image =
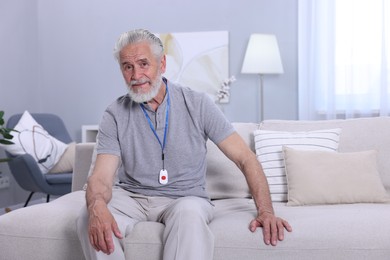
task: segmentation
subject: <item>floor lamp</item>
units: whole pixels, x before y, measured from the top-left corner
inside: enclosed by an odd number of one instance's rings
[[[245,55],[241,73],[248,74],[259,74],[260,78],[260,88],[258,91],[258,99],[260,103],[258,107],[258,112],[260,109],[260,118],[258,118],[258,122],[264,120],[264,113],[263,90],[263,74],[280,74],[284,73],[278,45],[275,35],[263,34],[251,34]]]

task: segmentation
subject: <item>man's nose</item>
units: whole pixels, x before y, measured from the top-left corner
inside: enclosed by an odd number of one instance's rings
[[[138,80],[141,79],[143,74],[142,75],[142,70],[139,68],[134,68],[133,71],[132,79],[134,80]]]

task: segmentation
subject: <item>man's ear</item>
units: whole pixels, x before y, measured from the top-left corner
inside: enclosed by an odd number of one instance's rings
[[[165,73],[166,69],[166,57],[165,53],[161,59],[160,66],[160,68],[161,74]]]

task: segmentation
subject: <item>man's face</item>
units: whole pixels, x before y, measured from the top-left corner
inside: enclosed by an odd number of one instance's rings
[[[140,42],[142,43],[133,44],[125,46],[120,52],[120,64],[122,73],[129,89],[129,94],[133,100],[140,103],[149,101],[156,96],[160,88],[162,81],[162,75],[165,71],[165,57],[164,55],[160,62],[152,52],[150,45],[146,42]]]

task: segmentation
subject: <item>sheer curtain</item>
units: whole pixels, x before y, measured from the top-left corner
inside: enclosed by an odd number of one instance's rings
[[[346,118],[369,116],[383,116],[390,115],[390,1],[386,0],[298,0],[299,5],[298,12],[299,100],[299,119],[304,120]]]

